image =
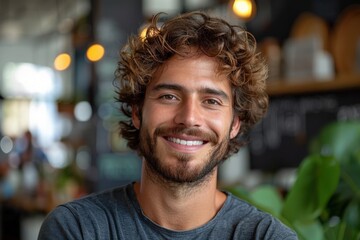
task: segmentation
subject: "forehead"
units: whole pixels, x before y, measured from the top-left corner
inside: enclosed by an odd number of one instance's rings
[[[163,64],[155,73],[153,77],[148,86],[149,87],[158,83],[169,83],[173,82],[177,84],[181,84],[190,87],[194,87],[202,85],[210,86],[213,85],[222,88],[228,88],[230,91],[231,85],[229,79],[223,74],[218,71],[219,67],[219,64],[216,58],[207,56],[202,54],[194,54],[186,57],[175,55]]]

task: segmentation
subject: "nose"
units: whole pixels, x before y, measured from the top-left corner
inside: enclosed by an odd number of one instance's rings
[[[185,101],[181,103],[174,119],[175,123],[178,124],[183,125],[187,127],[200,127],[203,117],[202,115],[200,103],[199,103],[194,99],[188,99]]]

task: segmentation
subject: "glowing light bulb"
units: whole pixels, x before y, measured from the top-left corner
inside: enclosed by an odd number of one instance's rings
[[[54,68],[59,71],[61,71],[65,70],[69,67],[71,63],[71,59],[70,55],[66,53],[62,53],[57,56],[54,61]]]
[[[103,57],[105,53],[105,50],[103,46],[99,44],[92,44],[88,49],[86,53],[87,58],[91,61],[95,62],[101,60]]]
[[[255,5],[252,0],[234,0],[234,2],[232,8],[234,13],[241,18],[245,19],[249,19],[253,16],[254,16],[255,9]]]

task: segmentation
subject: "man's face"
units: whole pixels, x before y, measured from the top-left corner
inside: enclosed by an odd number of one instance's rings
[[[141,114],[141,119],[133,112],[133,124],[140,129],[140,151],[151,171],[167,181],[178,183],[192,183],[199,182],[213,170],[221,161],[228,150],[229,140],[237,135],[241,124],[238,117],[233,118],[233,102],[231,86],[227,78],[216,73],[217,65],[214,59],[206,56],[194,57],[184,59],[174,55],[162,68],[158,70],[148,86],[146,91],[144,103]]]

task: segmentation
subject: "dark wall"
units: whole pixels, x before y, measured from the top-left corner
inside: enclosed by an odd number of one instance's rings
[[[344,0],[346,1],[338,0],[294,0],[290,1],[286,0],[258,0],[256,1],[258,13],[256,17],[246,24],[249,31],[253,33],[259,42],[260,41],[267,37],[272,37],[277,38],[281,44],[287,39],[293,23],[300,14],[305,11],[313,13],[325,19],[328,23],[330,27],[332,27],[340,13],[347,7],[353,4],[360,4],[360,0]]]
[[[308,153],[309,146],[313,138],[317,136],[323,127],[335,121],[360,120],[360,89],[313,94],[308,94],[293,96],[286,96],[271,98],[269,111],[263,121],[254,128],[250,135],[250,141],[251,165],[252,169],[260,169],[268,171],[275,171],[284,168],[293,168],[298,166]]]

